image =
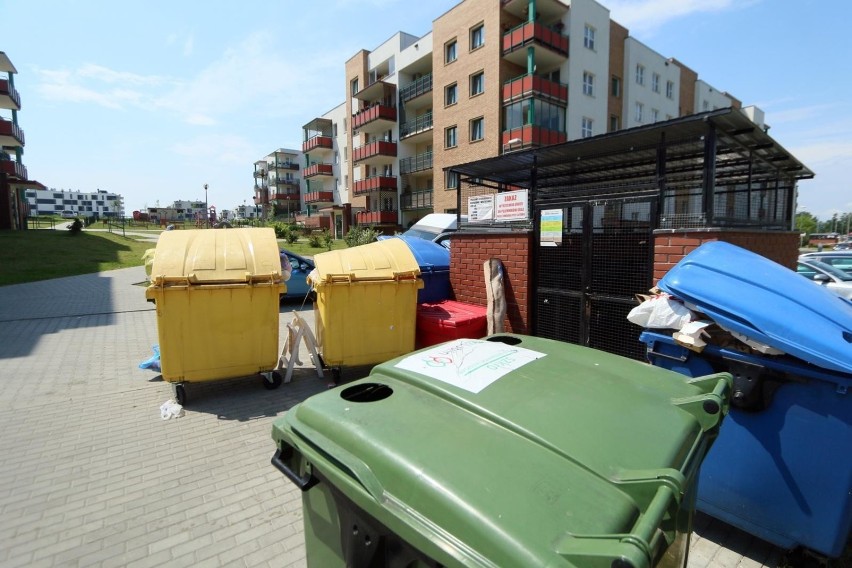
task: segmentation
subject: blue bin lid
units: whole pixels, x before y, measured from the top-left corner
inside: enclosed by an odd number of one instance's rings
[[[657,284],[660,289],[690,304],[728,330],[737,332],[815,365],[843,373],[852,373],[852,303],[828,291],[789,269],[762,256],[726,242],[717,241],[703,244],[676,264]]]
[[[450,251],[443,246],[428,240],[420,238],[401,235],[398,235],[392,238],[398,238],[404,241],[408,246],[421,269],[421,272],[449,270],[450,260]]]

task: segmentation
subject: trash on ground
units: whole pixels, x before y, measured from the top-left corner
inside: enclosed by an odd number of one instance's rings
[[[183,407],[172,399],[168,399],[160,408],[162,420],[168,420],[172,418],[181,418],[185,413]]]
[[[161,368],[160,363],[160,354],[159,345],[153,345],[152,348],[155,354],[148,359],[140,363],[138,366],[141,369],[149,369],[160,373]]]

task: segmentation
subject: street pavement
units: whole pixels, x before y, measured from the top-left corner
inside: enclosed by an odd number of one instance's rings
[[[300,491],[269,464],[275,448],[270,436],[272,421],[300,401],[329,387],[315,375],[305,350],[291,382],[271,391],[263,388],[258,377],[188,385],[185,416],[163,421],[159,407],[173,396],[173,387],[153,371],[138,368],[158,342],[155,307],[144,299],[145,269],[139,267],[0,288],[0,539],[0,566],[178,567],[182,566],[297,567],[306,565]],[[779,566],[779,550],[717,521],[699,515],[690,554],[689,567]],[[294,309],[313,325],[313,312],[297,303],[281,306],[280,339]]]

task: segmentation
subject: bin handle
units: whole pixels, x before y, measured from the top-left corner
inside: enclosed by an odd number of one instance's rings
[[[676,361],[681,362],[686,362],[688,358],[688,354],[677,356],[664,353],[656,351],[651,345],[647,349],[647,355],[651,356],[655,356]]]
[[[294,448],[282,440],[280,448],[276,451],[271,461],[272,465],[281,472],[303,492],[307,491],[320,481],[310,473],[306,473],[304,476],[300,476],[294,471],[290,467],[284,460],[290,460],[293,456],[295,452]]]

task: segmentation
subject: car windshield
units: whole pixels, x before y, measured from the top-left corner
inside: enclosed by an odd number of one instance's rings
[[[436,232],[432,232],[424,230],[411,228],[404,232],[403,235],[407,237],[415,237],[427,240],[432,240],[440,233]]]
[[[838,280],[846,282],[852,282],[852,276],[841,270],[833,266],[823,262],[814,260],[808,260],[804,265],[816,268],[832,276]]]

